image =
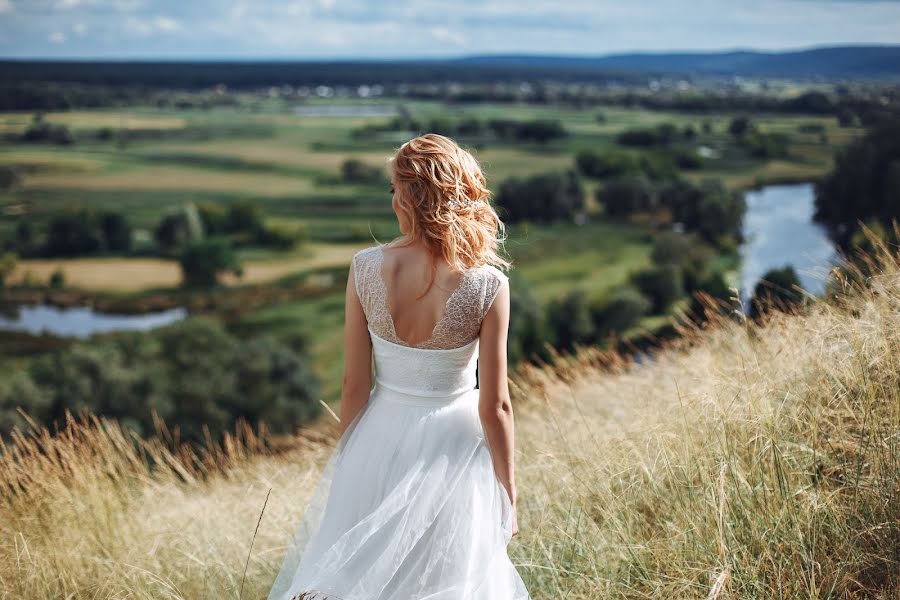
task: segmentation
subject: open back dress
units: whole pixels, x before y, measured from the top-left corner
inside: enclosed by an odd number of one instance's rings
[[[507,276],[491,264],[467,270],[450,296],[430,338],[412,347],[401,340],[394,330],[382,268],[384,256],[383,244],[358,251],[352,260],[357,292],[366,317],[373,350],[376,377],[367,403],[344,432],[324,468],[269,595],[269,600],[529,600],[529,594],[506,552],[512,534],[511,501],[494,470],[491,455],[479,417],[476,371],[481,323]]]

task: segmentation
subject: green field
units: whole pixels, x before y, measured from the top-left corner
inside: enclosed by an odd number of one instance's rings
[[[0,146],[0,165],[17,165],[25,175],[22,184],[1,196],[0,236],[10,235],[20,214],[39,220],[66,206],[104,207],[124,213],[146,241],[161,216],[189,201],[225,204],[244,198],[257,202],[273,224],[308,227],[310,245],[287,253],[258,249],[243,251],[247,278],[226,282],[234,286],[266,283],[316,268],[346,265],[353,252],[378,240],[386,241],[398,233],[386,181],[383,185],[355,185],[342,182],[339,168],[347,158],[358,158],[373,165],[384,165],[404,138],[385,134],[360,141],[352,131],[385,118],[296,117],[283,105],[272,100],[250,110],[240,107],[182,110],[135,108],[46,114],[46,120],[68,125],[77,141],[71,146],[3,142]],[[702,170],[685,173],[690,178],[719,177],[735,188],[748,188],[768,182],[807,181],[828,171],[835,151],[860,133],[857,128],[839,128],[834,117],[764,115],[753,118],[761,131],[783,131],[791,135],[790,158],[769,161],[753,159],[735,151],[727,127],[734,114],[696,115],[603,107],[587,109],[523,105],[448,105],[423,101],[402,102],[406,112],[417,118],[560,119],[570,135],[544,145],[493,142],[467,144],[481,163],[494,191],[508,177],[572,168],[577,150],[615,148],[615,137],[625,129],[671,123],[681,129],[690,125],[698,132],[690,147],[707,147],[720,157],[706,161]],[[622,285],[631,273],[648,264],[652,236],[646,226],[607,219],[597,210],[585,224],[510,226],[507,248],[518,273],[540,300],[551,300],[578,286],[599,295]],[[341,367],[342,292],[338,289],[307,299],[265,306],[242,315],[233,325],[241,331],[288,337],[300,333],[311,339],[314,364],[325,382],[323,393],[329,401],[338,397]],[[16,275],[43,281],[57,266],[67,272],[66,285],[107,294],[165,289],[177,285],[176,264],[164,260],[123,257],[20,262]],[[29,113],[0,113],[0,133],[22,133],[32,119]],[[821,124],[825,133],[802,133],[800,125]],[[100,127],[113,129],[112,139],[98,140],[94,134]],[[151,132],[148,136],[118,141],[121,132]],[[585,179],[589,197],[600,183]],[[658,324],[661,318],[653,316],[647,324]]]

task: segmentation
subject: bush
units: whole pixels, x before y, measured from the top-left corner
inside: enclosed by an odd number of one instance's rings
[[[624,152],[609,152],[599,153],[589,150],[582,150],[577,153],[575,159],[577,169],[582,174],[589,177],[598,178],[615,177],[636,172],[639,168],[637,161],[630,155]]]
[[[728,131],[733,136],[739,138],[752,129],[753,125],[749,118],[745,116],[740,116],[732,119],[729,125]]]
[[[591,317],[590,302],[586,292],[580,288],[570,292],[563,297],[550,303],[547,309],[547,321],[553,341],[553,345],[557,350],[566,351],[572,351],[576,344],[584,344],[592,342],[595,338],[594,324]]]
[[[684,295],[683,276],[679,266],[672,264],[666,264],[646,269],[635,274],[632,278],[632,282],[638,290],[652,302],[652,312],[657,314],[663,313],[677,300]]]
[[[347,183],[364,184],[378,183],[385,180],[383,169],[379,167],[368,164],[358,159],[347,159],[342,163],[341,170],[341,174],[343,181]]]
[[[0,165],[0,190],[8,190],[20,184],[22,179],[20,171],[17,167],[6,165]]]
[[[18,258],[16,254],[11,252],[5,252],[0,255],[0,288],[5,287],[7,278],[15,271],[18,262]]]
[[[649,211],[657,207],[657,197],[655,188],[646,176],[631,176],[610,181],[597,191],[597,199],[604,207],[606,214],[617,217],[627,216],[637,212]]]
[[[48,283],[51,288],[58,289],[63,288],[65,284],[65,273],[61,269],[57,268],[57,269],[53,271],[49,279]]]
[[[773,269],[765,273],[761,280],[756,284],[750,304],[750,317],[757,318],[773,310],[790,311],[804,303],[804,296],[799,290],[800,282],[796,272],[792,266],[788,265],[779,269]]]
[[[708,279],[711,274],[711,264],[715,257],[715,251],[695,234],[672,232],[661,233],[656,239],[651,254],[651,259],[657,266],[674,266],[678,268],[681,274],[681,280],[685,291],[689,293],[701,287],[702,283]]]
[[[552,339],[546,317],[545,308],[533,294],[527,283],[521,280],[514,274],[511,278],[510,286],[511,298],[510,320],[507,346],[509,364],[514,365],[526,360],[531,361],[535,358],[546,361],[550,359],[549,353],[545,347]]]
[[[675,163],[680,169],[689,170],[698,170],[703,168],[703,158],[694,150],[682,150],[674,153],[674,159]]]
[[[64,257],[107,252],[130,252],[132,241],[132,229],[124,216],[114,212],[100,212],[89,209],[82,209],[62,212],[53,216],[48,223],[45,243],[42,252],[45,256]],[[23,253],[27,252],[33,238],[33,233],[17,230],[17,243]]]
[[[189,243],[182,251],[179,258],[184,284],[190,286],[208,286],[217,284],[219,274],[226,271],[231,271],[238,275],[242,272],[236,256],[228,241],[220,238],[210,238],[210,239]]]
[[[584,210],[584,194],[580,179],[574,171],[552,172],[536,175],[525,179],[513,178],[508,179],[501,184],[497,197],[497,202],[506,221],[511,222],[526,220],[547,222],[562,219],[571,219]]]
[[[642,317],[648,314],[651,309],[651,301],[638,291],[631,288],[625,288],[616,292],[604,302],[592,306],[592,319],[596,337],[600,340],[607,338],[612,335],[620,335],[638,323]]]
[[[707,179],[697,185],[681,179],[663,188],[660,194],[660,203],[669,210],[674,221],[682,223],[687,230],[696,232],[707,242],[719,248],[731,248],[740,240],[744,215],[746,211],[746,202],[742,193],[728,189],[720,179]]]
[[[216,321],[204,318],[193,318],[148,334],[123,334],[112,340],[81,342],[35,360],[27,372],[17,376],[0,389],[0,433],[8,433],[13,426],[24,426],[14,409],[18,405],[41,424],[63,419],[66,409],[75,413],[83,411],[115,419],[145,435],[155,432],[153,412],[177,429],[180,439],[204,441],[206,429],[214,440],[233,428],[236,420],[242,418],[252,423],[263,420],[273,432],[284,433],[319,414],[319,381],[312,373],[309,362],[289,348],[266,337],[241,341],[230,334]]]
[[[717,314],[724,315],[737,311],[739,307],[733,298],[733,291],[728,285],[721,273],[712,273],[704,280],[698,283],[695,290],[688,310],[695,318],[703,320],[707,311]],[[704,298],[707,302],[711,301],[715,305],[711,307],[700,299]]]
[[[678,134],[677,128],[673,124],[665,123],[653,129],[631,129],[623,132],[617,136],[616,142],[621,145],[628,146],[647,147],[661,145],[667,145],[674,141]]]

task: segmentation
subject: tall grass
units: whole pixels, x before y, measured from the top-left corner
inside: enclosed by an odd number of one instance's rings
[[[900,256],[883,247],[868,267],[839,280],[833,299],[814,303],[795,316],[776,313],[763,325],[719,317],[707,328],[685,328],[684,337],[650,360],[637,365],[622,355],[586,349],[543,368],[524,368],[515,379],[521,534],[509,548],[535,599],[642,598],[900,598]],[[142,441],[112,422],[88,418],[54,434],[42,429],[17,435],[0,450],[0,594],[13,598],[238,598],[246,565],[243,598],[264,597],[334,439],[335,429],[327,422],[293,441],[293,447],[277,453],[264,435],[245,427],[223,445],[191,452],[165,437]]]

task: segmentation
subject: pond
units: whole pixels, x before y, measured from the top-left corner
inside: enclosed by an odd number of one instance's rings
[[[96,312],[92,307],[77,307],[61,308],[44,304],[14,306],[10,314],[0,313],[0,330],[26,332],[37,335],[44,332],[61,337],[87,338],[94,334],[117,331],[136,330],[144,331],[170,324],[183,319],[187,316],[187,310],[180,307],[157,312],[142,314],[116,314]]]
[[[811,294],[820,295],[824,290],[826,277],[831,268],[838,263],[838,254],[824,227],[813,221],[814,210],[814,189],[812,183],[768,186],[746,193],[747,209],[743,229],[746,240],[739,250],[742,260],[740,286],[741,298],[747,303],[757,283],[768,270],[792,265],[797,273],[802,287]]]

